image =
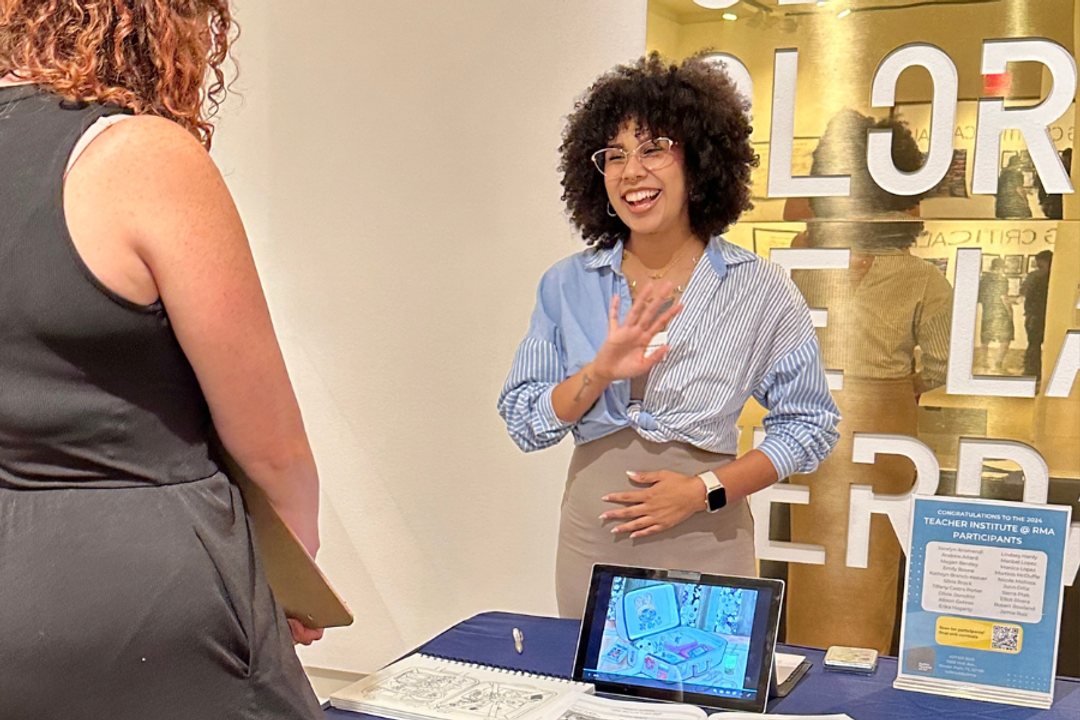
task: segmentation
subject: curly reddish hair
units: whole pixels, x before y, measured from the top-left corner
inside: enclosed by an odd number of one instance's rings
[[[215,127],[210,122],[228,91],[223,65],[229,57],[229,47],[236,29],[227,0],[0,0],[0,75],[10,71],[22,79],[40,83],[70,101],[112,103],[139,113],[172,119],[194,135],[209,149]]]

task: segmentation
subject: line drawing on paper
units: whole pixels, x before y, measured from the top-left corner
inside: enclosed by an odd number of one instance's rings
[[[572,707],[563,713],[558,720],[604,720],[601,713],[593,713],[577,709]]]
[[[440,702],[456,695],[478,684],[478,681],[463,675],[417,668],[413,668],[391,676],[363,691],[362,701],[391,700],[417,707],[434,707]]]
[[[469,716],[494,720],[516,720],[557,695],[554,691],[545,690],[523,683],[513,683],[481,681],[464,674],[417,668],[412,668],[393,675],[365,689],[360,702],[381,702],[391,701],[415,708],[421,714],[426,709],[463,714]]]
[[[437,709],[454,711],[497,720],[513,720],[526,714],[556,695],[555,692],[543,690],[523,684],[484,682],[452,699],[438,704]]]

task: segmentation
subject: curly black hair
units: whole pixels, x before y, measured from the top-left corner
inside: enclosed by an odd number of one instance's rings
[[[823,218],[862,216],[888,212],[902,212],[915,208],[926,194],[903,196],[892,194],[878,186],[871,176],[867,164],[868,134],[870,130],[892,129],[892,159],[898,170],[912,173],[922,167],[924,159],[912,133],[905,123],[896,119],[874,119],[847,107],[831,118],[813,154],[812,175],[848,175],[852,178],[850,195],[845,197],[813,197],[809,202],[815,216]]]
[[[925,195],[903,196],[893,194],[881,188],[873,179],[867,166],[868,132],[873,129],[892,129],[892,159],[897,169],[912,173],[922,166],[923,158],[912,133],[905,123],[893,118],[876,119],[846,107],[831,118],[813,154],[812,175],[850,175],[851,181],[850,196],[813,197],[808,201],[816,219],[808,225],[811,246],[829,245],[859,248],[890,247],[903,249],[912,245],[925,226],[911,217],[906,221],[889,221],[886,214],[897,215],[916,207]]]
[[[677,64],[667,64],[655,51],[631,64],[619,66],[599,78],[576,104],[564,130],[559,169],[563,174],[562,187],[568,213],[588,244],[608,248],[629,236],[629,229],[619,218],[608,215],[604,178],[591,163],[591,154],[608,145],[626,123],[632,121],[656,137],[667,136],[683,147],[691,229],[699,238],[706,239],[722,232],[751,206],[750,175],[758,160],[750,142],[751,131],[747,102],[721,68],[698,55]]]

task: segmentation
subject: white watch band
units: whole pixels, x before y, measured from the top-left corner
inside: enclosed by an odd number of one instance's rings
[[[722,483],[713,471],[708,471],[698,475],[704,482],[706,489],[706,498],[705,502],[706,510],[708,510],[708,497],[711,492],[716,489],[722,487]]]

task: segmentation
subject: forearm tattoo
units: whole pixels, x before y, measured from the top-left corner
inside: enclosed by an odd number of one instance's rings
[[[592,380],[588,374],[589,373],[584,373],[582,377],[582,386],[574,397],[573,400],[576,402],[580,401],[582,395],[587,387],[592,384]]]

